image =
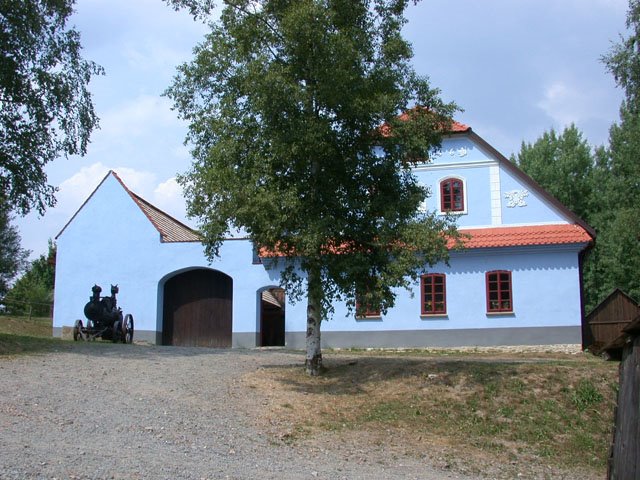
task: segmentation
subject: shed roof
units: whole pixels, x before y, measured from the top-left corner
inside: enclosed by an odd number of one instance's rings
[[[612,305],[616,305],[616,314],[620,315],[620,306],[625,305],[632,313],[628,313],[629,317],[623,320],[628,321],[633,317],[640,313],[640,304],[633,298],[619,288],[615,288],[612,292],[595,307],[586,317],[586,321],[589,322],[602,315],[599,315],[612,307]],[[612,323],[620,323],[620,318],[612,318],[608,319],[604,318],[600,318],[600,322],[606,322],[607,320]]]

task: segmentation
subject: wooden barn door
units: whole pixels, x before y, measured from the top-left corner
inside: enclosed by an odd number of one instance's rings
[[[231,347],[232,337],[232,299],[233,281],[230,277],[220,272],[204,269],[196,269],[179,274],[166,281],[164,288],[163,323],[163,344],[181,346],[226,347]]]

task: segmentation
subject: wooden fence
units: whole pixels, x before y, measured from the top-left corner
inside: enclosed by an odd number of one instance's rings
[[[615,417],[616,422],[608,468],[608,480],[635,480],[640,478],[640,324],[640,315],[623,330],[624,344],[622,359],[620,366],[618,401]]]

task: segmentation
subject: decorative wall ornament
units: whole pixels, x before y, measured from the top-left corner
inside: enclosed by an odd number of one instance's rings
[[[505,192],[504,196],[507,201],[507,207],[511,208],[518,207],[524,207],[528,205],[525,200],[527,196],[528,198],[529,192],[526,190],[514,190]]]
[[[442,157],[443,155],[447,154],[452,157],[456,156],[461,158],[468,155],[470,149],[466,147],[459,147],[457,148],[452,148],[441,150],[431,151],[429,156],[433,159]]]

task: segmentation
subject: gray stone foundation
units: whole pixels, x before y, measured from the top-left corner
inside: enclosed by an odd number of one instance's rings
[[[479,329],[386,331],[344,332],[322,331],[322,348],[440,348],[476,346],[480,347],[522,345],[581,344],[581,327],[544,327]],[[232,348],[255,348],[258,343],[258,334],[251,332],[233,332],[232,337]],[[158,345],[162,343],[162,332],[137,330],[134,333],[134,342],[146,342]],[[285,347],[293,349],[305,349],[305,332],[287,332],[285,336]],[[53,337],[70,338],[72,327],[53,327]]]

